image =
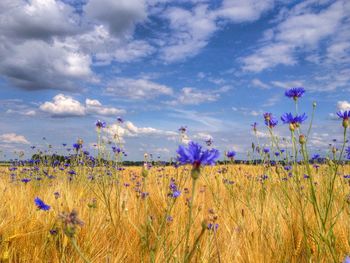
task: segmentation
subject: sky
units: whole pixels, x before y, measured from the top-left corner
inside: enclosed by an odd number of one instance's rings
[[[293,87],[304,87],[306,92],[299,102],[299,112],[305,112],[309,117],[303,128],[306,130],[311,119],[312,102],[318,103],[310,136],[310,150],[323,153],[334,138],[341,141],[342,133],[341,121],[336,119],[335,112],[350,109],[350,1],[307,0],[303,1],[267,0],[99,0],[0,0],[0,159],[14,158],[22,150],[28,158],[38,149],[44,149],[49,144],[60,153],[64,152],[62,143],[72,144],[79,138],[84,138],[84,149],[95,151],[93,146],[97,140],[95,125],[97,118],[109,124],[102,134],[107,143],[117,133],[130,160],[141,160],[146,152],[165,160],[175,155],[179,142],[179,127],[186,126],[188,139],[202,143],[210,137],[219,151],[235,150],[240,158],[245,158],[255,137],[250,124],[258,122],[258,135],[262,144],[268,145],[267,132],[262,116],[263,112],[271,112],[279,119],[284,112],[294,112],[294,101],[283,96],[286,90]],[[280,121],[274,132],[281,137],[289,137],[288,127]],[[117,117],[125,119],[123,125],[117,128]]]

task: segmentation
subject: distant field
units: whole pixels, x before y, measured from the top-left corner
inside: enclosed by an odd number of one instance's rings
[[[305,174],[305,166],[299,165],[290,169],[279,166],[222,165],[203,168],[198,180],[193,205],[193,223],[190,230],[189,241],[189,248],[185,248],[188,212],[188,202],[191,195],[191,168],[152,167],[145,178],[145,171],[140,167],[133,167],[120,171],[107,167],[93,169],[85,166],[55,168],[40,166],[36,169],[19,167],[12,172],[7,168],[1,168],[0,187],[0,213],[1,217],[0,230],[0,256],[4,262],[83,262],[83,257],[88,262],[182,262],[186,253],[191,255],[188,260],[194,262],[307,262],[307,257],[313,262],[332,262],[332,256],[328,247],[319,242],[319,226],[309,199],[310,179]],[[348,197],[350,181],[342,176],[350,173],[350,166],[342,166],[338,171],[332,208],[329,214],[330,218],[337,218],[336,224],[332,229],[334,256],[340,260],[350,251],[348,240],[350,231]],[[324,165],[319,168],[312,167],[312,175],[317,197],[321,203],[325,202],[330,181],[330,169]],[[71,225],[58,216],[63,212],[68,212],[75,208],[79,218],[85,223],[81,226],[76,224]],[[34,203],[35,197],[39,197],[51,208],[47,211],[39,210]],[[179,193],[174,195],[174,183]],[[73,236],[77,243],[71,242]],[[27,183],[24,178],[31,179]]]

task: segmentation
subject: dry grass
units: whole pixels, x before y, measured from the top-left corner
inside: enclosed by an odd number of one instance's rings
[[[0,187],[0,259],[5,262],[83,262],[70,242],[61,230],[62,226],[58,217],[59,213],[76,209],[80,218],[85,223],[76,234],[78,244],[83,254],[92,262],[182,262],[185,249],[184,245],[188,208],[185,201],[190,197],[191,180],[189,168],[152,168],[144,182],[142,177],[141,168],[129,168],[100,178],[99,175],[107,173],[103,168],[96,168],[93,172],[95,178],[92,182],[87,178],[90,173],[86,167],[76,168],[77,176],[71,181],[67,180],[67,171],[49,171],[56,179],[31,180],[27,185],[20,181],[10,182],[10,173],[7,168],[1,168]],[[202,231],[202,224],[215,223],[220,225],[216,232],[205,229],[199,239],[193,253],[192,262],[308,262],[307,257],[312,262],[332,262],[331,256],[326,246],[319,242],[319,231],[312,207],[308,198],[309,179],[300,178],[300,186],[293,177],[286,176],[286,172],[276,173],[276,167],[268,168],[261,166],[228,165],[204,168],[200,177],[194,203],[194,219],[190,241],[191,246]],[[340,262],[349,251],[349,215],[350,211],[346,199],[349,192],[349,183],[341,176],[350,172],[350,167],[341,167],[336,183],[334,205],[331,215],[335,216],[340,213],[334,229],[336,254]],[[327,188],[329,168],[324,166],[313,170],[317,194],[321,204]],[[168,197],[170,178],[174,178],[182,193],[175,201],[170,214],[174,219],[162,225],[172,198]],[[37,210],[33,200],[37,196],[53,207],[48,211]],[[141,191],[150,193],[146,199],[133,190],[139,181]],[[302,206],[306,219],[304,225],[307,236],[304,235],[301,211]],[[263,181],[258,179],[262,174],[268,174],[269,178]],[[22,177],[20,168],[15,172],[18,179]],[[58,234],[53,235],[48,231],[58,228]],[[53,192],[60,192],[60,197],[56,199]],[[219,173],[224,167],[228,171]],[[235,183],[225,183],[225,179]],[[288,177],[287,182],[281,179]]]

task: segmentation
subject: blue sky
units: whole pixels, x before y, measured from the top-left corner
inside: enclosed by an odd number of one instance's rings
[[[335,118],[334,113],[339,110],[350,110],[350,1],[322,1],[248,0],[244,1],[228,0],[213,1],[201,0],[75,0],[5,0],[0,2],[0,122],[0,145],[3,159],[16,157],[14,152],[23,151],[29,157],[33,152],[29,147],[35,145],[41,150],[47,143],[62,152],[61,143],[73,144],[80,137],[84,139],[86,148],[93,151],[92,146],[96,141],[95,120],[100,119],[110,124],[104,135],[107,142],[116,132],[116,120],[119,115],[126,121],[118,131],[130,159],[141,159],[145,151],[165,159],[174,156],[179,141],[178,128],[186,125],[188,129],[188,139],[203,142],[210,137],[221,151],[236,150],[243,159],[254,138],[249,124],[259,122],[259,135],[263,143],[266,133],[262,117],[263,112],[272,112],[279,118],[283,113],[293,111],[293,101],[284,97],[285,89],[302,86],[307,92],[300,102],[300,111],[310,114],[313,101],[317,102],[315,121],[310,140],[313,151],[324,151],[333,138],[341,139],[341,124]],[[279,125],[275,132],[282,137],[289,135],[287,127]]]

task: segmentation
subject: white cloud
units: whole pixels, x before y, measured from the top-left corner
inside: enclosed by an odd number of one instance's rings
[[[202,132],[200,132],[196,134],[192,137],[197,140],[201,140],[205,141],[210,139],[211,141],[213,138],[213,136],[208,133]]]
[[[92,76],[92,72],[90,68],[91,62],[90,56],[79,52],[76,47],[68,46],[61,42],[55,41],[50,44],[40,40],[30,40],[20,44],[7,47],[0,45],[0,54],[4,57],[0,63],[0,73],[17,86],[29,90],[52,89],[69,90],[77,89],[76,82],[88,79]]]
[[[162,95],[173,95],[173,89],[165,85],[159,84],[149,80],[145,79],[117,78],[107,86],[105,90],[107,94],[117,97],[122,97],[130,99],[134,99],[138,100],[145,99],[152,99]]]
[[[8,133],[0,135],[0,140],[5,143],[11,143],[26,144],[30,144],[30,142],[22,135],[18,135],[15,133]]]
[[[338,101],[337,104],[337,109],[340,111],[349,111],[350,109],[350,102],[346,101]]]
[[[53,35],[62,36],[77,33],[78,23],[78,17],[74,13],[74,9],[68,5],[64,4],[62,1],[48,0],[32,0],[26,1],[14,0],[9,3],[5,3],[2,9],[7,11],[2,13],[1,12],[0,27],[2,33],[15,38],[23,38],[50,39]]]
[[[136,24],[145,20],[147,16],[145,0],[117,0],[119,1],[111,0],[90,0],[84,8],[86,15],[89,19],[94,19],[108,26],[110,32],[116,35],[131,34],[129,33],[133,31]]]
[[[276,27],[267,31],[267,39],[261,48],[258,48],[253,54],[241,59],[243,63],[243,69],[247,71],[258,72],[268,69],[280,64],[285,65],[294,65],[298,62],[295,54],[297,50],[302,49],[306,52],[313,50],[319,46],[320,41],[330,36],[335,35],[344,18],[349,17],[350,5],[349,1],[339,1],[335,2],[328,7],[319,12],[315,10],[313,4],[318,5],[312,1],[305,4],[296,6],[288,12],[283,21]]]
[[[40,105],[39,107],[41,111],[46,112],[50,114],[54,117],[63,117],[84,116],[89,114],[104,115],[113,115],[122,114],[126,112],[123,110],[111,107],[105,107],[97,100],[90,99],[86,99],[85,103],[86,105],[81,104],[80,102],[69,96],[63,94],[59,94],[53,97],[52,102],[46,102]]]
[[[216,15],[220,17],[225,18],[237,23],[254,21],[260,18],[263,13],[271,9],[274,5],[274,0],[250,0],[240,1],[224,0],[221,7],[215,11]]]
[[[50,113],[53,116],[59,116],[63,117],[70,116],[83,116],[86,114],[85,107],[78,101],[69,96],[63,95],[64,94],[59,94],[54,97],[52,102],[46,102],[41,105],[39,107],[42,111]]]
[[[294,81],[271,81],[271,84],[277,87],[283,88],[284,89],[288,89],[293,87],[304,86],[304,82],[300,80],[296,80]]]
[[[171,31],[168,35],[169,40],[159,40],[161,49],[160,51],[161,58],[167,62],[172,62],[182,60],[188,57],[192,57],[196,55],[208,44],[209,40],[220,27],[217,25],[219,21],[225,20],[236,23],[245,22],[251,22],[257,20],[266,11],[273,7],[273,0],[265,0],[257,1],[253,0],[237,1],[224,0],[221,6],[213,10],[209,9],[207,4],[199,3],[191,10],[189,10],[177,7],[169,7],[162,13],[162,17],[168,20]]]
[[[86,112],[88,113],[100,115],[108,116],[125,114],[125,110],[119,109],[112,107],[105,107],[97,100],[86,99],[85,103],[86,105]]]
[[[126,121],[123,125],[117,124],[113,124],[109,126],[106,130],[109,135],[113,137],[117,136],[117,137],[123,141],[124,141],[124,138],[129,137],[152,136],[163,137],[173,138],[179,136],[177,132],[169,131],[158,129],[151,127],[138,127],[133,123],[130,121]]]
[[[210,91],[196,90],[198,89],[187,87],[186,87],[182,89],[176,100],[171,101],[167,102],[168,104],[173,105],[183,104],[184,105],[197,105],[203,103],[209,102],[213,102],[219,99],[219,94],[216,94]]]
[[[171,32],[168,37],[171,39],[168,42],[161,50],[161,58],[168,62],[182,60],[187,57],[195,56],[202,48],[206,46],[210,37],[217,29],[215,21],[215,17],[211,14],[206,5],[198,5],[191,11],[176,7],[169,8],[162,15],[164,18],[169,20],[169,25]]]
[[[265,89],[269,89],[270,87],[270,86],[260,80],[256,78],[252,80],[252,81],[253,86],[260,87],[258,88]]]

